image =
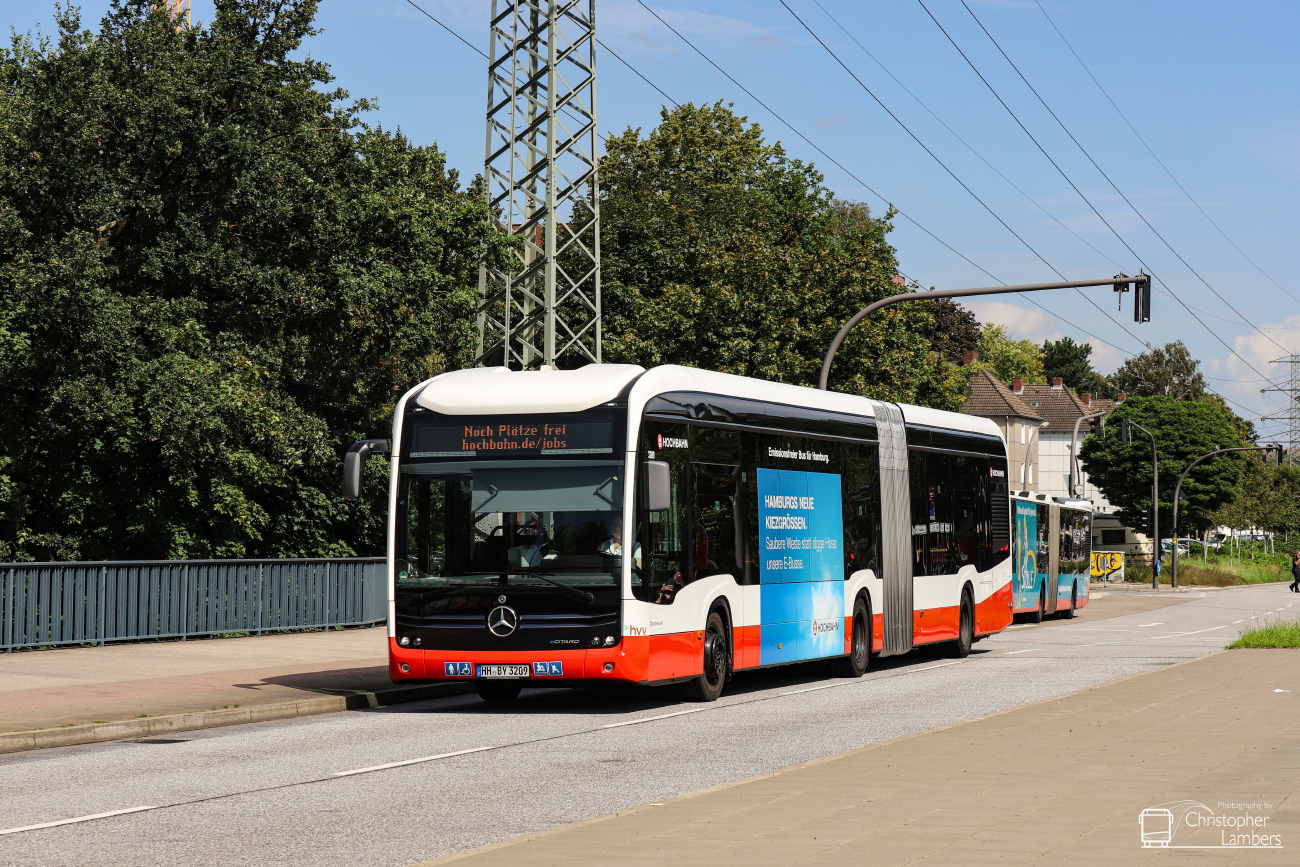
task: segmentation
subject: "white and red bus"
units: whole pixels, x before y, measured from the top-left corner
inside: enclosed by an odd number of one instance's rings
[[[621,681],[651,685],[681,683],[699,700],[716,700],[732,672],[812,660],[829,660],[845,676],[861,676],[873,656],[902,654],[916,646],[944,643],[958,656],[966,656],[973,641],[1003,629],[1012,620],[1012,568],[1006,450],[995,423],[986,419],[676,366],[590,365],[581,369],[522,372],[483,367],[444,374],[412,388],[397,404],[392,439],[357,442],[345,459],[344,495],[358,496],[366,456],[373,450],[391,453],[388,544],[390,671],[393,681],[471,679],[485,700],[512,700],[522,687]]]

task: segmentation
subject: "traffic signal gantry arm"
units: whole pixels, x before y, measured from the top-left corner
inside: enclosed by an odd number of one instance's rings
[[[1178,509],[1182,483],[1190,471],[1201,462],[1217,455],[1233,452],[1250,451],[1276,452],[1278,463],[1282,462],[1283,448],[1280,443],[1272,443],[1265,446],[1240,447],[1219,449],[1200,456],[1190,463],[1180,476],[1175,488],[1172,513],[1171,588],[1177,588],[1177,530]]]
[[[887,306],[910,301],[1037,291],[1068,288],[1083,288],[1110,284],[1116,292],[1127,292],[1131,283],[1135,291],[1134,322],[1150,322],[1150,276],[1140,273],[1133,277],[1122,274],[1105,279],[963,289],[914,292],[898,294],[880,300],[859,311],[841,328],[832,341],[825,355],[821,369],[818,388],[827,391],[830,368],[838,349],[851,329],[872,313]]]

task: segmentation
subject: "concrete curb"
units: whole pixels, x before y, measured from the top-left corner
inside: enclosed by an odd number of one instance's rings
[[[164,715],[103,723],[16,732],[0,733],[0,754],[56,747],[161,735],[170,733],[299,717],[416,702],[474,692],[472,683],[454,682],[288,701],[243,707]]]

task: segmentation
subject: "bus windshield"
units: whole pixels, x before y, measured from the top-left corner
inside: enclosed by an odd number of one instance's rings
[[[474,585],[532,585],[561,584],[567,587],[607,587],[618,586],[624,542],[622,518],[623,464],[617,461],[496,460],[491,461],[407,463],[401,467],[398,503],[396,578],[398,586],[428,588]]]

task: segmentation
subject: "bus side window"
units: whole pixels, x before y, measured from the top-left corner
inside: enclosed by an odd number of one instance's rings
[[[643,570],[634,570],[633,589],[636,598],[649,603],[670,604],[677,592],[690,578],[687,556],[694,548],[688,542],[689,518],[687,488],[690,469],[688,444],[690,432],[686,425],[646,421],[639,458],[663,461],[669,465],[671,506],[668,510],[646,514],[641,513],[638,505],[637,532],[645,556]],[[638,495],[637,504],[643,502]]]
[[[873,570],[879,578],[879,554],[881,531],[879,473],[877,447],[873,445],[846,443],[843,447],[843,492],[842,497],[845,532],[844,546],[845,556],[845,579],[858,570]]]
[[[911,514],[911,533],[913,553],[913,576],[921,576],[926,574],[928,551],[929,496],[927,482],[927,459],[931,456],[927,453],[912,449],[908,455],[908,460]]]
[[[738,431],[730,429],[695,427],[692,432],[691,453],[692,457],[694,532],[693,559],[690,580],[715,574],[730,574],[739,582],[743,579],[743,558],[745,527],[745,499],[740,470],[740,436]]]
[[[951,480],[953,497],[954,549],[955,560],[953,564],[953,571],[967,565],[977,565],[983,559],[980,555],[982,538],[980,517],[981,471],[983,462],[974,456],[954,455],[951,459]]]

